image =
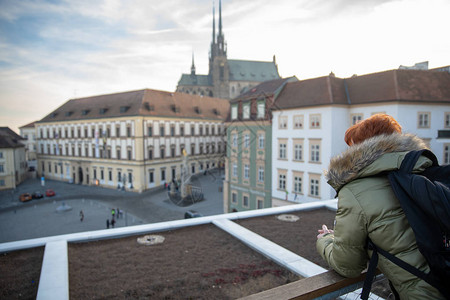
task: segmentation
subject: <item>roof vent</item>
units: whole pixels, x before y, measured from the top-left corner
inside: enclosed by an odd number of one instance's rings
[[[120,113],[124,113],[128,111],[130,107],[131,106],[121,106],[120,109]]]

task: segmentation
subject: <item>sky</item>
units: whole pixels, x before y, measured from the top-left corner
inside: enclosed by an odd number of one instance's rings
[[[219,0],[46,0],[0,0],[0,126],[7,126],[19,133],[19,127],[41,119],[70,99],[148,88],[174,92],[182,73],[190,73],[193,54],[197,74],[208,74],[208,54],[212,37],[212,8],[215,1],[217,31]],[[328,75],[330,71],[342,78],[394,69],[402,65],[409,66],[428,60],[430,68],[450,65],[450,39],[448,39],[450,0],[256,0],[252,1],[222,0],[223,32],[227,43],[228,59],[271,61],[275,55],[281,77],[297,76],[300,80]]]

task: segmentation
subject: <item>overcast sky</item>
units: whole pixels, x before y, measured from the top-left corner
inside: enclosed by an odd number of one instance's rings
[[[212,0],[79,0],[75,1],[41,0],[0,0],[0,126],[8,126],[18,132],[18,127],[40,119],[70,99],[147,88],[169,91],[174,91],[182,73],[189,73],[194,52],[197,74],[208,74],[208,53],[212,36]],[[260,0],[252,1],[222,0],[223,29],[228,48],[228,58],[235,59],[271,61],[275,54],[280,76],[285,77],[296,75],[300,80],[328,75],[332,71],[339,77],[348,77],[354,74],[365,74],[397,68],[401,65],[413,65],[418,62],[429,61],[430,68],[449,65],[450,41],[448,37],[450,0]],[[218,0],[215,0],[216,10],[218,15]]]

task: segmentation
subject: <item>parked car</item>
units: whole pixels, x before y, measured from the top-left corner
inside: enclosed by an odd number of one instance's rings
[[[37,191],[38,192],[35,192],[31,195],[33,199],[40,199],[44,197],[45,196],[41,193]]]
[[[19,200],[22,202],[24,202],[32,200],[32,198],[31,194],[27,193],[24,193],[20,195]]]
[[[190,210],[186,212],[184,216],[185,219],[192,218],[202,217],[203,216],[202,214],[197,212],[198,211]]]
[[[47,197],[50,197],[55,196],[55,192],[51,189],[47,189],[45,194],[46,194]]]

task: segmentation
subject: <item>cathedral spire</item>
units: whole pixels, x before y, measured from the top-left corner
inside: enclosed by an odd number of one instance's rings
[[[217,35],[222,36],[222,22],[221,7],[221,0],[219,0],[219,34]]]
[[[215,5],[213,0],[213,25],[212,40],[213,45],[215,42]]]
[[[191,75],[195,75],[196,70],[194,62],[194,53],[192,53],[192,62],[191,71]]]

